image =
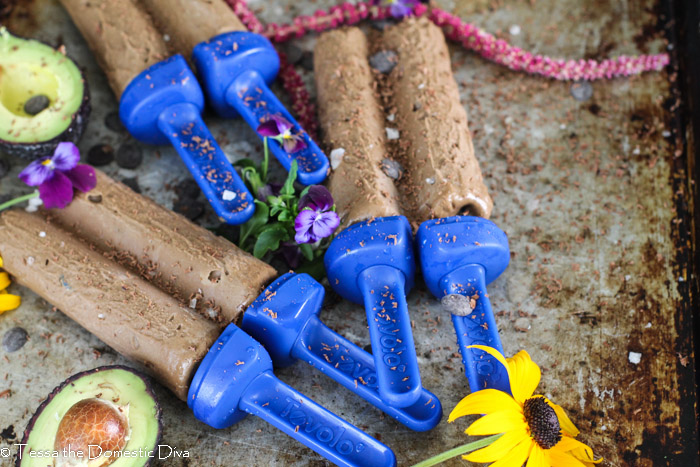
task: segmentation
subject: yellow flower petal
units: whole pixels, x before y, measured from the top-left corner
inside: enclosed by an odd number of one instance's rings
[[[21,303],[21,298],[16,295],[5,293],[0,294],[0,313],[18,308]]]
[[[0,290],[3,290],[7,288],[11,283],[9,276],[6,272],[0,272]]]
[[[526,467],[550,467],[549,459],[544,450],[538,445],[535,442],[532,448],[527,462]]]
[[[481,435],[489,435],[508,432],[507,431],[526,428],[527,424],[522,413],[506,410],[492,413],[484,416],[472,423],[465,431],[466,434],[474,436]]]
[[[554,448],[548,451],[550,459],[550,465],[558,467],[585,467],[587,466],[568,453],[557,450]]]
[[[559,420],[560,425],[562,430],[567,434],[573,437],[578,436],[579,432],[577,428],[569,418],[565,412],[563,408],[556,404],[550,402],[550,404],[553,408]]]
[[[522,467],[529,455],[532,448],[535,442],[529,437],[520,443],[503,457],[497,461],[490,465],[490,467]]]
[[[541,375],[540,368],[534,363],[529,355],[525,350],[522,350],[514,356],[506,360],[508,364],[511,389],[514,399],[518,402],[523,403],[528,398],[532,396],[540,381]]]
[[[463,456],[463,458],[471,462],[488,463],[496,461],[525,439],[530,437],[525,429],[509,431],[488,446]]]
[[[521,411],[522,409],[512,397],[506,393],[495,389],[482,389],[467,396],[461,400],[449,415],[448,422],[451,422],[460,417],[473,414],[487,414],[499,411],[506,410]]]
[[[553,449],[569,453],[580,461],[588,463],[598,463],[602,461],[602,458],[596,460],[592,449],[587,445],[570,437],[565,435]]]
[[[471,345],[466,348],[475,348],[483,351],[487,353],[497,359],[505,368],[507,372],[509,377],[509,381],[511,385],[511,392],[512,390],[512,381],[510,373],[510,369],[508,364],[504,356],[494,348],[492,347],[480,345]]]
[[[1,254],[0,256],[0,267],[3,267],[4,262],[3,261]]]

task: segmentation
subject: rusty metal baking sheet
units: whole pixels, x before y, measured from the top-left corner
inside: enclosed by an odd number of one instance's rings
[[[689,283],[692,279],[687,236],[690,221],[687,162],[679,119],[678,75],[673,67],[631,78],[574,85],[508,71],[452,44],[452,60],[482,170],[495,203],[492,219],[508,234],[512,253],[510,268],[488,288],[506,354],[526,349],[543,370],[538,391],[564,407],[582,432],[580,438],[606,459],[604,465],[680,466],[697,464],[695,386]],[[663,31],[674,27],[665,6],[652,0],[594,1],[562,0],[444,0],[439,5],[525,49],[557,57],[602,59],[619,55],[673,51]],[[428,433],[412,432],[301,362],[276,372],[280,378],[394,449],[400,465],[408,465],[468,441],[463,432],[471,418],[447,424],[447,414],[468,391],[451,323],[420,281],[408,297],[423,384],[440,398],[446,413],[440,425]],[[15,285],[10,290],[23,296],[23,306],[0,316],[0,336],[17,325],[29,331],[29,342],[14,354],[0,350],[0,447],[13,450],[35,408],[53,388],[73,373],[103,365],[130,363],[30,291]],[[328,465],[319,456],[253,416],[228,429],[215,430],[197,421],[183,403],[156,384],[164,415],[163,443],[190,454],[188,459],[165,458],[159,466],[289,466]],[[11,15],[3,21],[14,31],[55,45],[65,44],[71,56],[84,67],[92,96],[92,117],[80,145],[81,153],[102,142],[117,147],[129,137],[106,128],[104,120],[118,105],[80,35],[55,0],[11,1],[4,7]],[[171,209],[175,195],[170,187],[189,175],[172,148],[144,146],[145,160],[136,172],[109,165],[105,171],[120,180],[136,177],[143,193]],[[363,309],[330,295],[321,316],[329,325],[364,348],[370,342]],[[230,158],[260,157],[261,147],[252,131],[239,121],[225,121],[207,115],[213,133]],[[263,21],[287,22],[294,16],[336,4],[334,0],[249,1]],[[12,172],[0,180],[0,194],[21,193],[24,187],[15,179],[23,163],[10,158]],[[305,51],[313,50],[313,36],[294,43]],[[201,223],[216,225],[215,216],[208,207]],[[445,465],[468,465],[457,458]],[[10,465],[10,459],[0,457],[0,465]]]

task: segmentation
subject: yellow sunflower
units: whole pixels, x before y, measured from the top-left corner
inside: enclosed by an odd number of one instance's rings
[[[527,462],[526,467],[591,467],[603,459],[595,459],[591,448],[575,439],[579,432],[561,407],[553,403],[543,396],[533,394],[540,381],[541,371],[525,350],[506,360],[498,351],[490,347],[476,345],[471,346],[484,351],[495,357],[507,369],[512,395],[495,389],[484,389],[473,393],[461,400],[449,416],[448,423],[464,415],[486,414],[468,427],[465,433],[469,435],[491,435],[503,433],[498,439],[488,446],[463,456],[466,460],[482,463],[495,462],[489,467],[520,467]]]
[[[15,309],[19,307],[21,303],[21,299],[19,296],[7,293],[6,289],[11,283],[9,276],[6,272],[0,272],[0,314],[4,313],[3,312]],[[0,255],[0,269],[3,265],[3,261]]]

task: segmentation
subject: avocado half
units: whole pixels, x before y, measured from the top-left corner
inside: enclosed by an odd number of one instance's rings
[[[16,462],[16,467],[47,466],[88,466],[137,467],[148,465],[152,458],[147,454],[156,450],[161,436],[161,410],[150,385],[145,377],[130,368],[122,366],[104,366],[73,375],[56,388],[38,408],[26,428]]]
[[[24,39],[11,35],[4,27],[0,27],[0,151],[32,160],[52,154],[59,142],[77,142],[83,133],[90,111],[89,90],[81,72],[75,63],[63,53],[35,40]]]

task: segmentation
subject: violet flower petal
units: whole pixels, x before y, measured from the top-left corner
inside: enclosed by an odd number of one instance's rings
[[[49,159],[43,158],[32,162],[20,172],[19,176],[20,180],[29,186],[37,186],[50,180],[54,175],[54,170],[42,163]]]
[[[290,154],[302,150],[307,147],[306,143],[299,135],[293,135],[289,138],[285,138],[283,141],[283,147],[286,152]]]
[[[261,124],[257,127],[257,131],[261,136],[270,137],[274,137],[280,135],[276,122],[273,120],[267,120]]]
[[[63,208],[70,203],[73,198],[73,186],[69,178],[61,172],[55,170],[53,178],[45,182],[38,187],[40,197],[46,209],[59,208]]]
[[[292,242],[283,242],[280,248],[280,252],[285,261],[290,268],[295,269],[299,266],[302,258],[302,254],[300,248],[296,243]]]
[[[295,236],[295,241],[300,244],[305,243],[311,243],[317,240],[313,234],[313,228],[314,220],[318,213],[316,210],[307,209],[300,212],[296,217],[294,225],[296,233]]]
[[[312,228],[312,235],[319,239],[329,237],[340,224],[339,216],[334,211],[329,211],[318,214],[314,220]]]
[[[326,211],[332,208],[334,201],[330,192],[322,185],[312,185],[306,193],[301,198],[298,205],[298,209],[302,210],[308,207],[312,207],[312,209],[318,209],[322,211]]]
[[[75,168],[79,162],[80,158],[80,152],[76,145],[70,142],[60,142],[57,146],[52,157],[53,167],[56,170],[64,172]]]
[[[76,167],[64,173],[69,179],[74,187],[83,192],[91,191],[96,185],[96,176],[94,168],[91,166],[83,164],[78,164]]]
[[[278,115],[273,115],[272,114],[271,119],[276,123],[278,131],[278,134],[282,134],[286,132],[287,130],[291,130],[293,126],[290,122],[283,117]]]

